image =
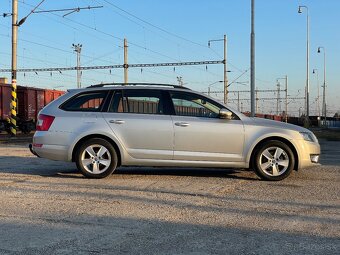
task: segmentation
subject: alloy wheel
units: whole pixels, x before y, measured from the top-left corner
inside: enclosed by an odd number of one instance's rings
[[[287,152],[283,149],[279,147],[273,146],[274,147],[269,147],[263,150],[259,158],[259,165],[262,171],[266,174],[270,176],[279,176],[286,172],[289,166],[290,161]]]
[[[105,146],[97,144],[94,144],[89,146],[82,152],[81,157],[81,163],[85,170],[92,174],[100,174],[104,172],[110,167],[111,161],[111,155],[109,151]]]

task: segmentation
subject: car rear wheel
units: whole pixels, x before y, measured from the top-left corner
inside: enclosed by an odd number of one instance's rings
[[[118,160],[116,152],[112,144],[105,140],[100,138],[92,138],[85,142],[78,148],[76,156],[76,164],[78,168],[86,177],[93,178],[103,178],[108,176],[112,174],[116,168]]]
[[[254,164],[256,174],[261,178],[265,180],[276,181],[282,180],[289,176],[293,169],[295,162],[294,154],[293,153],[289,146],[282,142],[272,140],[274,141],[268,141],[261,145],[255,153]]]

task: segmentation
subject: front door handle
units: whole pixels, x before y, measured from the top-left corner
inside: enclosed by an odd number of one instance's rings
[[[177,126],[184,127],[188,127],[190,124],[186,122],[176,122],[175,125]]]
[[[111,120],[108,122],[115,124],[123,124],[126,122],[123,120]]]

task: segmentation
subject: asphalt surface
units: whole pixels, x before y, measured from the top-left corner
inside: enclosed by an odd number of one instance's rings
[[[331,142],[321,141],[323,165],[295,172],[286,180],[279,182],[270,182],[260,181],[253,172],[227,169],[124,168],[120,169],[109,178],[98,180],[85,179],[77,172],[74,164],[46,160],[33,157],[24,144],[0,144],[0,254],[253,254],[340,254],[340,142]]]

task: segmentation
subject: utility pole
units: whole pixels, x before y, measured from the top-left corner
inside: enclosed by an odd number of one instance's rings
[[[280,97],[280,84],[278,80],[277,83],[277,102],[276,111],[276,115],[279,115],[279,111]]]
[[[310,52],[309,46],[310,48],[309,39],[309,19],[308,10],[307,13],[307,47],[306,53],[307,57],[307,73],[306,78],[307,96],[307,108],[306,112],[308,124],[309,127],[309,118],[310,114],[309,110],[310,106],[310,88],[309,71],[309,50]]]
[[[288,77],[286,74],[285,79],[285,121],[287,124],[288,120]]]
[[[299,116],[298,116],[300,119],[301,115],[301,107],[299,107]]]
[[[77,88],[81,88],[81,75],[80,62],[80,58],[82,46],[82,44],[72,44],[72,45],[74,48],[74,50],[77,54]]]
[[[317,96],[316,100],[317,104],[316,109],[319,119],[320,117],[320,94],[319,79],[319,70],[317,69],[313,69],[313,72],[311,73],[316,74],[317,84]]]
[[[324,126],[328,125],[327,124],[327,117],[326,100],[326,52],[325,47],[318,47],[318,53],[321,53],[321,49],[323,50],[324,56],[324,73],[323,90],[323,95],[322,110],[322,114],[324,118]]]
[[[250,66],[251,66],[250,70],[251,82],[250,80],[251,86],[251,117],[255,117],[255,30],[254,26],[255,12],[255,0],[251,0],[251,51],[250,49],[251,55],[251,61]]]
[[[256,103],[255,110],[255,114],[258,113],[258,99],[259,101],[258,95],[258,91],[256,88],[255,93]]]
[[[127,40],[128,39],[124,38],[124,82],[125,84],[128,83],[128,47]]]
[[[224,63],[224,104],[227,104],[228,102],[228,87],[227,83],[228,85],[227,74],[227,39],[225,34],[224,37],[224,61],[223,59]]]
[[[223,39],[222,39],[209,40],[208,43],[208,47],[210,47],[211,42],[221,41],[223,40],[224,44],[224,58],[222,62],[223,62],[224,66],[224,81],[223,79],[224,85],[224,104],[227,104],[228,102],[228,89],[227,68],[227,37],[225,34]]]
[[[238,90],[237,94],[238,94],[237,101],[238,103],[237,102],[238,107],[238,111],[240,111],[240,93]]]
[[[322,107],[323,105],[322,109],[323,113],[322,113],[324,117],[324,126],[326,126],[327,120],[327,116],[326,101],[326,94],[325,96],[326,90],[326,85],[324,80],[323,87],[323,102]]]
[[[16,82],[17,76],[17,36],[18,24],[17,26],[18,18],[18,4],[17,0],[12,0],[12,60],[11,71],[12,75],[11,80],[11,86],[12,90],[11,97],[11,108],[10,127],[10,131],[12,136],[16,136],[17,130],[16,124],[17,108],[17,86]]]
[[[309,102],[310,90],[309,71],[309,53],[310,49],[309,36],[310,25],[309,24],[309,10],[307,6],[299,6],[298,13],[302,13],[302,9],[305,8],[306,10],[306,15],[307,21],[306,19],[307,27],[306,50],[306,100],[305,104],[306,108],[306,112],[305,125],[308,126],[309,126]]]
[[[279,85],[280,87],[279,80],[285,80],[285,91],[284,89],[285,93],[285,122],[289,121],[288,120],[288,76],[286,75],[282,78],[277,78],[278,87]],[[280,96],[280,90],[278,90],[278,99]],[[281,104],[280,105],[281,107]]]
[[[18,0],[12,0],[12,14],[11,12],[12,18],[12,51],[11,76],[11,86],[12,90],[11,97],[11,103],[10,128],[10,132],[12,136],[16,136],[17,132],[17,122],[16,124],[18,104],[17,99],[17,43],[18,27],[22,25],[31,14],[41,12],[43,11],[35,11],[45,0],[41,0],[27,15],[18,22]],[[78,12],[82,9],[101,8],[103,6],[91,7],[90,6],[85,8],[72,8],[72,12],[71,12],[63,16],[70,14],[74,12]],[[44,11],[47,12],[64,11],[70,9],[63,9],[59,10],[54,10]],[[4,15],[4,17],[9,15]],[[79,61],[80,63],[80,56]]]
[[[183,77],[182,76],[178,76],[176,77],[178,82],[179,86],[183,87],[184,83],[183,81]],[[209,88],[209,92],[208,90],[210,96],[210,86]]]

